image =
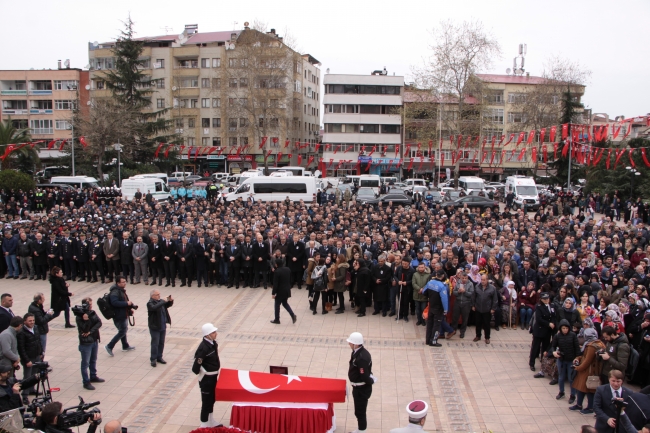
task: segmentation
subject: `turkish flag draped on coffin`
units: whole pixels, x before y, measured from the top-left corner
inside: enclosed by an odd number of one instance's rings
[[[216,401],[263,402],[321,403],[326,402],[336,403],[345,402],[346,394],[346,381],[342,379],[319,378],[303,376],[274,374],[241,370],[221,369],[217,383],[215,397]]]

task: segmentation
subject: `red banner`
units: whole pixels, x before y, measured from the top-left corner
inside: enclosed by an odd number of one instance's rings
[[[546,131],[546,128],[542,128],[540,131],[540,143],[543,144],[544,142],[545,135]]]
[[[506,146],[510,143],[511,143],[515,136],[515,134],[513,133],[511,133],[508,140],[504,145],[505,146]]]
[[[164,143],[160,142],[154,154],[154,157],[158,159],[159,153],[161,149],[164,144]],[[85,142],[85,140],[84,140],[82,144],[86,143]],[[81,138],[83,138],[82,136]],[[81,139],[80,140],[81,142]],[[85,148],[85,145],[84,146]]]
[[[522,142],[524,138],[525,134],[524,132],[520,132],[518,136],[517,142],[516,143],[515,148],[519,146]]]
[[[642,148],[641,151],[642,158],[644,162],[647,167],[650,167],[650,162],[647,158],[646,153],[646,149],[644,148]]]
[[[556,130],[557,129],[556,126],[552,126],[550,129],[549,141],[552,142],[556,141],[555,140]]]
[[[302,155],[298,155],[298,164],[299,166],[302,165]]]
[[[536,134],[536,132],[537,131],[533,130],[528,134],[527,145],[531,145]]]
[[[367,155],[370,156],[376,151],[376,146],[377,145],[373,146],[369,154]]]
[[[609,171],[610,168],[610,165],[612,149],[609,149],[606,161],[606,167]]]
[[[537,160],[537,147],[533,147],[531,150],[531,158],[533,163],[535,163]]]
[[[621,158],[626,151],[626,149],[616,150],[616,156],[615,161],[614,168],[615,170],[617,166],[620,161]]]
[[[632,148],[630,148],[628,154],[629,152],[629,158],[630,164],[632,168],[636,168],[635,161],[634,163],[633,154],[632,156],[634,149]]]
[[[290,144],[290,140],[286,140],[285,143],[284,148],[287,148]]]
[[[314,156],[309,156],[308,159],[307,166],[309,166],[314,160]]]
[[[563,124],[561,127],[561,136],[562,140],[565,140],[567,138],[568,134],[568,124]]]

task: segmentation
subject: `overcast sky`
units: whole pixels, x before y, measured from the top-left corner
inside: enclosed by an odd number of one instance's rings
[[[650,0],[550,0],[538,1],[520,0],[436,1],[432,0],[370,1],[353,0],[305,1],[286,0],[274,2],[255,0],[237,2],[218,0],[193,0],[185,2],[116,0],[108,2],[72,0],[30,0],[27,9],[7,7],[11,0],[0,0],[4,17],[0,31],[2,35],[0,69],[56,68],[57,59],[70,59],[73,67],[84,67],[88,62],[87,42],[113,40],[122,28],[122,22],[130,12],[138,37],[182,33],[185,24],[198,24],[200,32],[241,29],[245,21],[262,20],[282,35],[288,28],[303,53],[309,53],[322,62],[321,72],[366,74],[385,66],[390,74],[405,75],[407,83],[413,66],[421,64],[432,41],[430,30],[441,20],[480,20],[501,44],[503,57],[495,60],[489,72],[502,74],[511,64],[519,43],[527,43],[526,70],[533,75],[541,74],[544,61],[554,54],[570,58],[592,71],[584,101],[593,111],[629,117],[650,113],[650,58],[648,54]]]

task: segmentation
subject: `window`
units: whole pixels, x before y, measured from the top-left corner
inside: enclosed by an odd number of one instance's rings
[[[187,137],[185,140],[187,145],[190,146],[194,146],[195,144],[195,138],[193,137]]]
[[[381,114],[381,106],[377,105],[360,105],[360,113],[363,114]]]
[[[198,108],[198,99],[191,99],[190,102],[190,108]]]
[[[180,102],[180,108],[185,108],[189,107],[189,99],[181,99]]]
[[[198,77],[187,77],[179,79],[179,83],[181,88],[197,88],[198,86],[199,80],[198,82]]]
[[[39,119],[37,120],[30,120],[30,125],[33,134],[53,134],[53,121],[49,119]]]
[[[212,140],[212,146],[221,146],[221,137],[213,137]]]
[[[208,78],[202,78],[201,81],[201,87],[204,88],[210,88],[210,79]]]
[[[178,129],[180,129],[184,128],[184,118],[176,118],[175,121],[175,127]]]
[[[212,58],[212,66],[213,68],[217,68],[221,67],[221,59],[219,58]]]
[[[257,194],[280,194],[284,196],[288,194],[307,194],[307,188],[306,183],[253,183],[254,192]]]
[[[165,67],[165,59],[156,59],[156,61],[154,64],[154,69],[164,69]]]
[[[295,82],[294,91],[297,92],[301,92],[302,90],[302,82],[300,80],[296,80]]]
[[[379,125],[367,124],[365,125],[359,125],[359,132],[362,133],[379,133]]]
[[[492,142],[491,141],[494,136],[497,143],[498,142],[503,134],[502,130],[498,129],[485,129],[483,133],[484,136],[488,142]]]
[[[198,63],[199,65],[198,59],[189,59],[187,60],[178,60],[178,68],[198,68]]]
[[[194,128],[195,126],[195,118],[188,118],[188,128]]]
[[[248,79],[246,78],[241,78],[240,80],[239,87],[248,87]]]
[[[202,146],[209,146],[209,142],[210,138],[208,137],[202,137]]]
[[[204,108],[209,108],[210,106],[210,98],[202,98],[201,101],[201,107]]]
[[[137,60],[140,63],[138,67],[141,69],[150,69],[151,67],[151,63],[150,58],[142,58]]]
[[[258,120],[258,126],[261,128],[263,128],[265,122],[263,117],[260,117]]]
[[[165,108],[165,99],[157,99],[157,108]]]
[[[215,89],[221,88],[221,78],[213,78],[212,81],[212,87]]]
[[[486,97],[488,104],[503,104],[503,92],[490,92]]]
[[[54,90],[77,90],[78,82],[75,80],[61,80],[57,81],[54,81]]]
[[[212,118],[212,127],[215,128],[220,128],[221,126],[221,118]]]
[[[210,126],[210,118],[201,118],[202,128],[209,128]]]
[[[210,66],[210,59],[208,58],[202,58],[201,61],[201,68],[209,68]]]
[[[52,82],[50,81],[40,80],[42,81],[31,81],[31,90],[52,90]]]
[[[236,78],[233,78],[229,79],[229,87],[231,88],[235,88],[237,87],[238,79]]]
[[[509,114],[508,112],[508,122],[511,123],[525,123],[526,121],[526,116],[522,113],[514,113],[510,112]]]
[[[247,146],[249,144],[248,137],[240,137],[240,144],[243,146]]]
[[[331,113],[342,113],[342,107],[344,107],[343,105],[339,104],[329,104],[327,105],[326,106],[326,112]]]
[[[359,133],[359,125],[355,124],[326,124],[325,127],[326,132],[333,133]],[[305,131],[308,124],[305,122]],[[378,125],[372,125],[377,127],[378,130]],[[367,125],[361,125],[364,126],[369,126]]]
[[[97,91],[98,90],[103,90],[105,87],[105,82],[102,80],[96,80],[95,82]]]
[[[213,108],[217,108],[221,107],[221,98],[212,98],[212,106]]]
[[[248,126],[248,119],[244,118],[240,118],[239,121],[239,126],[243,128]]]
[[[165,78],[160,78],[155,80],[155,87],[158,89],[164,89],[165,87]]]
[[[56,100],[55,103],[55,109],[58,110],[70,110],[74,109],[76,105],[75,101],[67,100]],[[51,105],[51,101],[46,101],[49,102]],[[51,110],[51,106],[50,107]]]
[[[237,127],[237,119],[235,118],[230,118],[229,121],[229,131],[236,131]]]
[[[56,120],[55,123],[55,129],[58,130],[67,130],[71,129],[71,125],[69,121],[65,120]]]
[[[525,103],[526,99],[526,95],[525,94],[517,93],[509,93],[508,96],[508,102],[512,104],[518,104]]]
[[[487,110],[486,115],[486,120],[496,123],[501,124],[503,124],[504,120],[504,109],[490,109],[492,110]]]
[[[232,146],[237,146],[238,141],[237,138],[238,137],[229,137],[229,145]]]
[[[381,131],[382,133],[391,134],[399,134],[400,132],[400,125],[381,125]]]

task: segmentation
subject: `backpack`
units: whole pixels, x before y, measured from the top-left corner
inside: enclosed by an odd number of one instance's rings
[[[115,317],[115,313],[110,301],[110,293],[105,293],[102,297],[98,298],[97,302],[97,306],[102,314],[107,320],[111,320]]]
[[[314,283],[314,290],[319,291],[323,291],[327,289],[328,278],[326,270],[327,270],[326,266],[317,266],[312,272],[312,279]]]

